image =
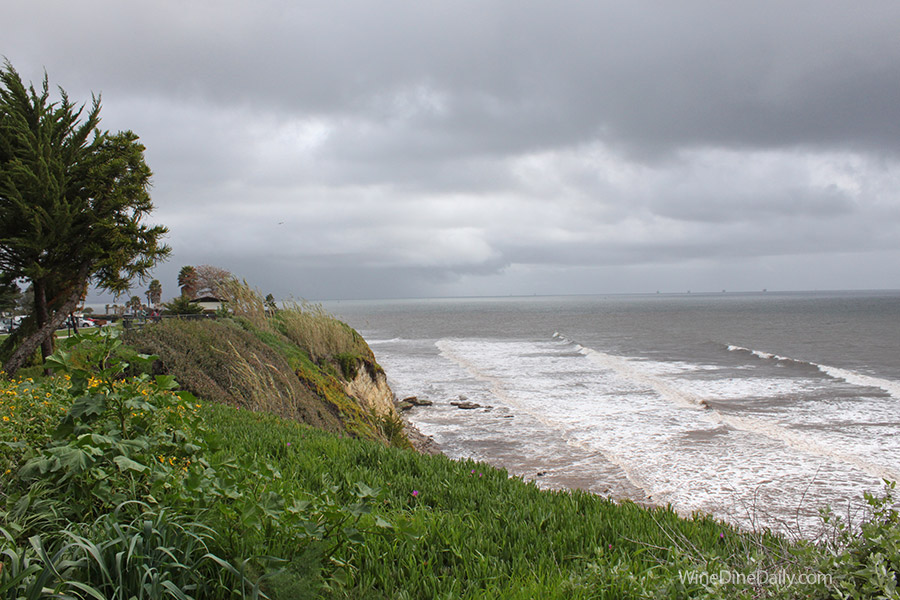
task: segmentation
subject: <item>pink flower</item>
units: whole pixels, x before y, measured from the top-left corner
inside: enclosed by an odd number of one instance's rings
[[[417,497],[419,493],[418,490],[413,490],[412,492],[412,496],[415,497]]]

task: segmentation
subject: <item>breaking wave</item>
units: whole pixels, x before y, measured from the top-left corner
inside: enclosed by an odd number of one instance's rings
[[[813,367],[825,374],[835,379],[842,380],[853,385],[878,388],[900,401],[900,381],[895,381],[863,374],[855,371],[788,357],[735,345],[727,345],[728,351],[735,352],[749,353],[763,360],[769,360],[781,362],[788,362]]]

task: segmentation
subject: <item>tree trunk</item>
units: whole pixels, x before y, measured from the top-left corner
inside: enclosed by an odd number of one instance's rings
[[[69,291],[69,295],[59,307],[50,316],[47,306],[45,292],[42,284],[43,306],[45,321],[41,323],[40,316],[36,314],[38,321],[38,330],[23,339],[3,366],[4,370],[10,378],[28,359],[38,346],[42,346],[42,355],[44,351],[44,344],[49,338],[50,344],[50,355],[52,351],[52,336],[55,331],[63,322],[69,313],[73,312],[81,298],[82,292],[86,284],[90,265],[84,264],[77,275],[75,281]],[[35,304],[36,309],[40,310],[38,303],[38,283],[33,281],[36,299]],[[45,359],[49,354],[45,354]]]
[[[47,292],[45,280],[38,279],[33,281],[35,314],[38,332],[50,321],[46,294]],[[41,342],[41,349],[42,359],[46,360],[53,352],[53,335],[45,337]]]

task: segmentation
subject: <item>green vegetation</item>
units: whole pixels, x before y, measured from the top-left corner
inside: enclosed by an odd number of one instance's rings
[[[15,282],[5,276],[0,270],[0,316],[8,312],[14,310],[19,303],[22,295],[21,291]]]
[[[174,298],[169,302],[163,304],[163,314],[172,315],[181,315],[200,314],[203,312],[203,308],[199,304],[193,303],[187,296],[179,296]]]
[[[52,333],[83,296],[87,284],[122,293],[169,252],[159,241],[166,228],[140,224],[153,208],[147,191],[150,175],[136,134],[100,132],[98,99],[86,115],[61,92],[60,102],[51,102],[46,77],[40,90],[25,86],[8,62],[0,72],[0,304],[7,307],[19,292],[11,284],[26,279],[33,316],[0,347],[7,370],[20,378],[0,377],[0,598],[158,599],[324,598],[899,598],[900,524],[891,494],[867,498],[872,512],[860,527],[822,513],[834,536],[817,544],[792,542],[773,535],[742,533],[703,515],[685,519],[664,508],[648,509],[577,491],[547,492],[488,465],[412,453],[397,415],[380,413],[348,395],[346,383],[366,373],[374,381],[384,375],[360,334],[315,306],[293,305],[279,311],[271,295],[265,299],[222,269],[206,265],[182,268],[178,280],[182,295],[166,306],[174,314],[186,313],[195,294],[211,293],[228,303],[216,320],[168,320],[120,335],[119,327],[71,336],[53,353]],[[159,302],[162,287],[154,280],[146,294],[151,305]],[[43,364],[22,368],[41,344]]]

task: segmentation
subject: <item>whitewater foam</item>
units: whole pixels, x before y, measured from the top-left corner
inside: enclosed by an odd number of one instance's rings
[[[402,361],[401,367],[379,357],[393,377],[402,375],[406,382],[427,380],[429,384],[406,391],[414,395],[427,387],[437,406],[416,413],[413,420],[457,456],[496,462],[526,477],[553,464],[560,475],[540,481],[541,486],[576,485],[602,492],[616,478],[614,464],[622,475],[618,489],[636,489],[637,498],[672,504],[683,515],[701,509],[745,525],[759,493],[772,494],[764,500],[777,519],[796,510],[797,493],[760,492],[760,486],[798,490],[817,478],[821,481],[820,499],[849,497],[881,478],[897,479],[900,474],[877,447],[869,457],[854,451],[843,436],[835,439],[818,431],[797,431],[792,424],[798,414],[792,406],[771,414],[739,414],[707,404],[720,396],[739,398],[742,391],[766,392],[776,396],[809,393],[829,380],[811,380],[801,372],[783,377],[753,378],[753,368],[737,383],[718,373],[712,365],[621,356],[586,347],[558,334],[544,342],[443,338],[432,343],[437,353],[428,365]],[[463,393],[476,402],[495,406],[495,411],[470,413],[450,407],[447,400]]]

